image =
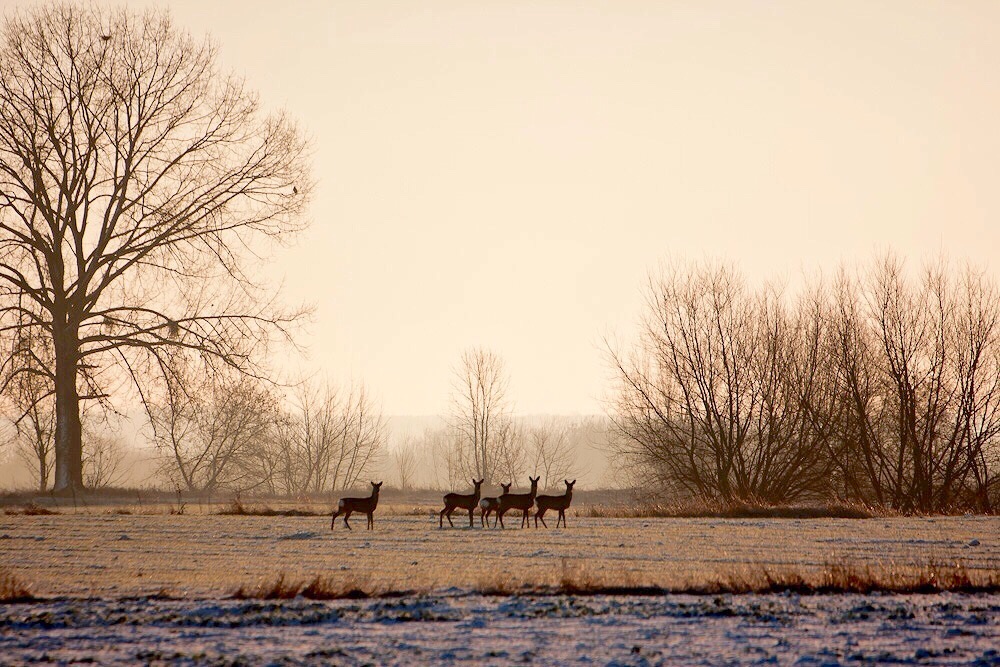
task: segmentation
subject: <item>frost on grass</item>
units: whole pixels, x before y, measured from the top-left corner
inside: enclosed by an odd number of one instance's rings
[[[782,595],[656,596],[518,596],[497,598],[466,594],[323,602],[305,599],[186,601],[171,600],[65,601],[0,607],[0,655],[14,663],[44,660],[63,662],[199,664],[223,662],[253,664],[411,664],[508,664],[525,661],[549,664],[584,661],[599,664],[748,664],[773,662],[783,664],[894,662],[898,664],[1000,664],[1000,595],[799,595],[791,593]]]

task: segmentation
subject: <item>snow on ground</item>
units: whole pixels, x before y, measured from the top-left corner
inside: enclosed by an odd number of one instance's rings
[[[618,596],[486,597],[453,590],[441,594],[377,600],[325,602],[308,601],[164,600],[145,598],[118,600],[77,600],[0,606],[0,664],[92,661],[101,664],[381,664],[579,664],[583,665],[724,664],[775,664],[820,665],[888,663],[1000,665],[1000,596],[946,594],[922,596],[877,595],[807,596],[790,595],[622,597]]]

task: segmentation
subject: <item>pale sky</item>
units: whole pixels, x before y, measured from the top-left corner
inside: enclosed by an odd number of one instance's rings
[[[517,413],[600,413],[608,385],[600,340],[607,332],[628,338],[641,307],[641,285],[648,271],[665,257],[720,257],[737,261],[751,278],[794,275],[869,260],[875,251],[891,247],[914,263],[941,251],[998,269],[1000,190],[1000,2],[802,2],[455,1],[339,2],[167,0],[131,3],[167,5],[180,25],[218,40],[222,64],[243,74],[268,107],[284,107],[314,139],[315,194],[311,228],[274,266],[286,279],[286,299],[314,303],[317,314],[306,338],[310,366],[336,379],[362,380],[381,397],[386,414],[434,414],[447,410],[452,370],[465,347],[487,346],[505,358]]]

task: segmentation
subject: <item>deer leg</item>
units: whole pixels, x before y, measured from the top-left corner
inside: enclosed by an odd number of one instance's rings
[[[347,510],[344,516],[344,522],[348,529],[352,530],[349,524],[348,520],[352,512],[349,510]]]
[[[369,529],[373,530],[374,523],[373,520],[373,512],[367,514],[367,524]]]
[[[439,515],[439,528],[443,528],[443,518],[448,508],[446,505],[445,509],[442,510]]]
[[[537,529],[538,521],[541,519],[543,526],[547,528],[547,525],[544,520],[544,514],[546,511],[546,509],[541,509],[536,512],[535,517],[535,526]]]
[[[452,514],[455,508],[449,508],[446,514],[446,516],[449,521],[450,526],[454,528],[454,525],[452,521]]]
[[[563,523],[563,527],[566,528],[566,519],[565,510],[560,510],[559,513],[559,519],[560,517]],[[557,520],[557,529],[558,527],[558,518]]]
[[[332,531],[334,527],[335,520],[340,513],[339,511],[340,510],[336,511],[332,514],[331,525],[330,527]]]
[[[474,514],[474,509],[470,508],[468,511],[469,516],[470,528],[474,526],[473,516]]]
[[[502,510],[498,510],[497,513],[498,520],[500,525],[502,529],[505,528],[505,524],[503,522],[503,517],[504,511]]]
[[[485,529],[485,520],[484,516],[486,515],[486,510],[482,509],[480,511],[481,527]]]
[[[521,528],[530,527],[529,514],[529,509],[524,509],[522,515],[522,521]]]

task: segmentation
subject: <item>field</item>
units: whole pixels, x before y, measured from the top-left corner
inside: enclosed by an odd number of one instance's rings
[[[583,589],[606,586],[684,588],[794,573],[813,577],[843,563],[883,573],[905,572],[935,563],[959,565],[973,580],[1000,579],[1000,519],[993,517],[834,519],[615,519],[569,515],[569,529],[484,530],[456,520],[456,528],[440,528],[431,512],[377,514],[374,532],[365,530],[365,516],[352,518],[353,531],[329,528],[329,517],[121,514],[91,508],[88,512],[42,516],[0,515],[0,567],[27,584],[40,601],[0,606],[0,663],[41,659],[214,664],[237,658],[248,663],[327,661],[334,664],[562,662],[584,658],[595,664],[652,664],[675,661],[736,664],[764,660],[825,664],[849,660],[1000,664],[1000,595],[993,593],[802,595],[572,595],[558,589],[569,581]],[[394,596],[355,600],[234,600],[238,588],[248,595],[273,587],[280,575],[287,584],[322,578],[327,589]]]

